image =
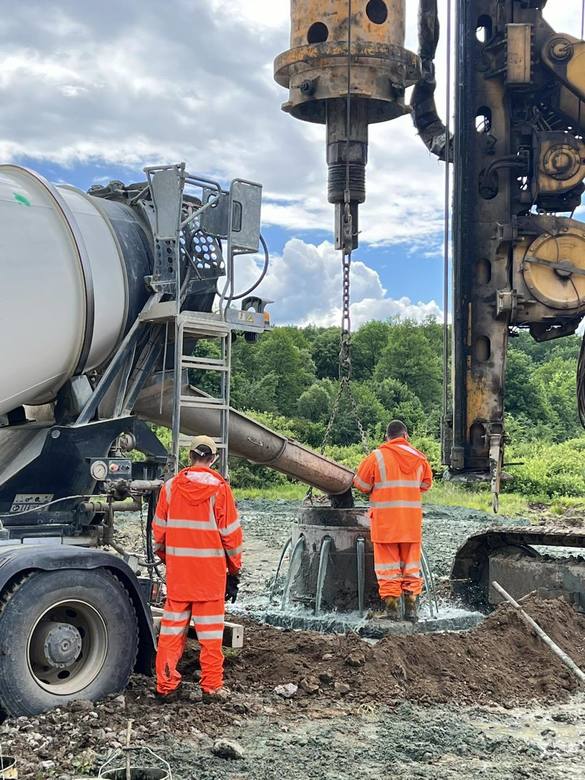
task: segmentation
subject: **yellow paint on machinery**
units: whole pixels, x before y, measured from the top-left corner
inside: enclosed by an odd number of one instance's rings
[[[537,185],[539,194],[548,193],[567,192],[579,185],[585,176],[585,143],[565,133],[553,133],[549,132],[537,137],[537,154],[538,158]]]
[[[585,230],[575,221],[567,220],[568,225],[555,235],[545,233],[530,243],[525,241],[516,248],[517,257],[521,256],[520,266],[526,284],[531,294],[540,302],[555,309],[575,309],[583,307],[585,300]]]
[[[509,85],[530,84],[532,77],[532,24],[508,24],[506,29],[507,37],[507,76],[506,83]]]
[[[276,59],[274,68],[276,82],[289,89],[289,100],[282,108],[299,119],[320,123],[327,122],[326,101],[337,98],[345,98],[347,93],[348,19],[348,0],[291,0],[291,49]],[[404,102],[404,90],[419,78],[419,64],[417,56],[405,49],[405,0],[354,0],[352,19],[352,97],[365,98],[368,102],[367,123],[375,123],[392,119],[408,112]]]
[[[289,90],[289,99],[283,106],[283,110],[304,121],[327,124],[327,159],[329,170],[328,200],[336,207],[336,247],[345,251],[358,246],[358,205],[366,200],[366,168],[368,156],[368,125],[403,116],[409,110],[405,104],[405,90],[420,78],[420,63],[418,57],[405,49],[405,0],[316,0],[291,0],[291,49],[276,58],[274,66],[275,81]]]

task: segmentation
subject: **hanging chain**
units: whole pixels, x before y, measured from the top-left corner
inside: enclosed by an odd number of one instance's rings
[[[352,35],[352,0],[348,0],[348,33],[346,127],[346,177],[344,195],[343,242],[342,257],[342,309],[339,360],[339,387],[332,406],[331,412],[320,449],[323,454],[330,441],[333,427],[338,416],[343,395],[347,394],[357,425],[362,445],[366,452],[369,448],[368,437],[361,420],[356,400],[351,386],[353,366],[351,342],[352,336],[351,313],[351,273],[353,241],[353,222],[351,210],[351,193],[350,189],[351,175],[350,162],[352,62],[351,57]],[[311,486],[306,495],[306,500],[313,501],[313,489]]]

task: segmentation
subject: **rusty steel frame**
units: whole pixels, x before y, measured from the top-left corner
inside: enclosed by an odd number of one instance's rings
[[[578,158],[584,119],[585,44],[569,36],[556,34],[541,16],[544,3],[537,0],[457,0],[456,124],[454,145],[453,396],[452,418],[447,420],[443,459],[454,473],[491,475],[493,493],[498,493],[505,446],[504,405],[506,354],[511,326],[528,328],[538,341],[574,333],[585,312],[581,298],[556,304],[544,289],[537,299],[527,283],[532,258],[528,251],[547,232],[556,237],[571,236],[575,248],[571,257],[544,270],[559,287],[558,276],[567,278],[567,286],[582,275],[585,253],[579,244],[582,226],[566,216],[549,216],[569,212],[580,202],[585,168]],[[478,40],[477,29],[484,29],[485,40]]]

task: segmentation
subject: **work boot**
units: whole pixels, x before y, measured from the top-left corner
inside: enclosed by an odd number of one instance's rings
[[[211,703],[215,702],[224,703],[229,700],[231,695],[228,689],[224,687],[211,691],[202,691],[202,699],[203,703]]]
[[[394,596],[386,597],[383,600],[385,607],[385,617],[389,618],[390,620],[397,621],[401,620],[401,601],[400,597]]]
[[[416,595],[409,592],[404,592],[404,620],[414,623],[418,621],[418,599]]]
[[[157,690],[155,694],[156,700],[161,703],[173,703],[178,701],[182,696],[181,684],[176,689],[168,693],[162,693]]]

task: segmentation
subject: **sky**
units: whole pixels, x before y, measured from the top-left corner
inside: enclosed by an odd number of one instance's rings
[[[83,188],[114,179],[137,181],[145,164],[187,162],[188,171],[217,178],[226,184],[236,176],[257,181],[264,185],[263,227],[273,262],[259,293],[272,301],[272,320],[279,323],[331,325],[340,322],[341,260],[332,245],[333,207],[327,202],[324,128],[292,119],[279,109],[288,93],[273,81],[272,59],[289,47],[289,0],[20,0],[0,0],[0,161],[26,164],[56,182],[67,182]],[[354,255],[352,279],[352,315],[355,326],[376,318],[442,316],[443,166],[423,147],[409,116],[371,128],[367,202],[360,212],[360,248]],[[579,35],[582,0],[549,0],[545,15],[555,29]],[[238,285],[246,285],[258,272],[254,258],[238,258]],[[408,0],[407,47],[416,50],[416,2]],[[446,56],[443,45],[438,62],[438,104],[444,104]],[[444,19],[447,0],[441,0]]]

